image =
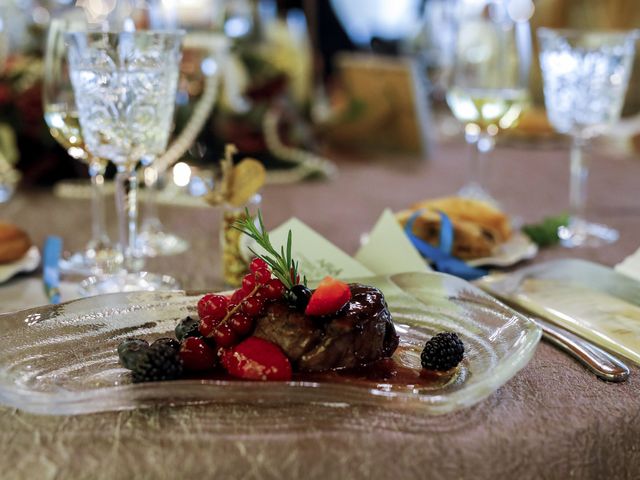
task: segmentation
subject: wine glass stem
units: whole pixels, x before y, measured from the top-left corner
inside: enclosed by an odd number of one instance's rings
[[[125,269],[130,272],[137,272],[140,268],[141,259],[138,259],[136,243],[137,233],[137,192],[138,188],[136,172],[134,167],[126,166],[119,166],[115,177],[116,189],[116,206],[118,218],[120,243],[120,247],[123,253]]]
[[[104,197],[104,174],[108,163],[95,157],[90,160],[89,167],[89,171],[92,189],[92,239],[91,243],[94,245],[102,245],[108,243],[108,236],[106,230],[106,221]]]
[[[485,174],[488,167],[488,158],[495,145],[495,141],[494,137],[485,132],[481,132],[475,139],[470,157],[469,174],[469,183],[477,185],[483,188],[486,188],[485,181]],[[467,135],[467,143],[470,139]]]
[[[585,226],[586,220],[586,209],[587,187],[588,175],[589,173],[585,151],[588,141],[578,136],[574,136],[572,143],[570,157],[570,187],[569,191],[570,199],[570,215],[573,229],[579,229]]]
[[[143,231],[147,228],[151,229],[156,228],[161,229],[161,222],[159,216],[157,202],[157,196],[159,177],[160,173],[152,166],[145,167],[145,180],[146,194],[145,208],[143,220]]]

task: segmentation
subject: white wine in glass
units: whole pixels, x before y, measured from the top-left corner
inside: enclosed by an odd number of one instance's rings
[[[456,118],[465,125],[465,140],[474,148],[470,160],[468,183],[457,193],[462,196],[483,200],[496,204],[497,202],[488,191],[483,178],[487,170],[486,157],[495,147],[495,136],[502,130],[513,128],[529,102],[528,83],[532,52],[529,24],[526,20],[512,18],[504,2],[497,0],[485,0],[461,7],[458,12],[455,57],[446,96],[448,105]]]
[[[65,32],[87,28],[85,21],[74,17],[63,17],[52,20],[48,32],[45,58],[43,88],[43,106],[45,120],[53,137],[67,152],[71,157],[88,165],[92,188],[92,231],[91,238],[83,251],[72,254],[61,261],[60,267],[63,272],[91,274],[110,269],[122,259],[112,244],[106,232],[106,225],[104,199],[104,173],[108,162],[90,154],[85,147],[80,126],[68,68],[67,53],[64,37]]]
[[[488,89],[453,87],[447,92],[447,100],[451,110],[457,120],[465,124],[472,123],[477,125],[482,129],[487,129],[493,124],[503,131],[516,125],[522,113],[527,107],[529,103],[529,94],[527,90],[522,88]]]
[[[137,226],[138,208],[137,199],[138,183],[135,166],[143,157],[156,158],[166,150],[172,125],[183,35],[182,31],[123,31],[119,32],[72,32],[67,34],[71,78],[84,140],[90,152],[103,158],[107,158],[116,165],[116,207],[118,218],[121,250],[124,258],[122,270],[116,274],[90,277],[80,284],[84,295],[129,291],[171,289],[177,288],[176,280],[165,275],[157,275],[139,271],[142,261],[137,244]]]

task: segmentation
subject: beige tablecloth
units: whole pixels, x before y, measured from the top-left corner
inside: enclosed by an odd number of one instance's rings
[[[475,408],[436,418],[377,408],[335,408],[319,405],[265,408],[248,405],[229,406],[203,405],[71,417],[35,416],[0,407],[0,478],[248,478],[294,478],[317,479],[341,478],[526,479],[640,479],[640,370],[634,366],[630,380],[622,385],[601,382],[568,357],[543,342],[529,365],[505,386]],[[339,177],[332,181],[266,188],[263,209],[269,228],[295,215],[350,253],[355,251],[361,234],[371,226],[384,207],[399,209],[421,198],[449,194],[462,184],[466,169],[464,146],[439,147],[430,163],[407,159],[342,158]],[[529,222],[567,207],[568,153],[559,149],[525,150],[502,148],[493,159],[492,187],[507,210]],[[613,266],[640,245],[640,160],[596,154],[593,159],[591,199],[593,217],[619,229],[622,237],[616,244],[601,249],[568,251],[557,248],[542,252],[536,261],[569,256],[585,258]],[[186,254],[151,261],[150,269],[175,275],[187,289],[214,289],[219,286],[217,234],[218,215],[214,209],[162,208],[162,215],[167,227],[190,239],[192,249]],[[47,234],[61,234],[67,248],[79,248],[86,241],[89,221],[87,202],[55,199],[49,192],[28,191],[0,208],[0,216],[24,226],[40,244]]]

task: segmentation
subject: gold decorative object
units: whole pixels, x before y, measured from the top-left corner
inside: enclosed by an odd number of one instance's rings
[[[234,287],[239,286],[248,269],[247,259],[242,255],[241,242],[243,234],[232,226],[237,222],[247,218],[245,207],[249,208],[249,214],[252,218],[260,203],[259,190],[264,185],[266,178],[266,171],[261,162],[251,158],[245,158],[235,165],[233,163],[233,155],[237,153],[237,148],[233,145],[227,145],[225,149],[225,155],[221,162],[221,176],[214,188],[205,198],[209,204],[223,207],[220,241],[222,256],[222,276],[225,283]]]

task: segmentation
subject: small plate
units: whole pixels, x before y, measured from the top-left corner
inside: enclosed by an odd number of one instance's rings
[[[19,273],[31,272],[38,268],[41,258],[39,250],[36,246],[32,246],[25,254],[22,258],[11,263],[5,264],[0,264],[0,283],[4,283]]]
[[[438,273],[416,273],[364,279],[364,282],[382,288],[393,316],[401,344],[393,359],[409,376],[381,380],[339,381],[334,373],[295,378],[290,382],[250,382],[215,378],[132,384],[129,372],[119,365],[116,348],[123,339],[130,337],[155,338],[172,334],[177,320],[195,312],[198,296],[180,292],[132,292],[86,298],[59,305],[43,307],[0,316],[0,403],[30,412],[44,414],[77,414],[165,405],[211,402],[215,403],[275,405],[323,403],[335,405],[369,405],[400,409],[429,415],[446,413],[475,404],[495,391],[527,364],[540,338],[540,330],[530,321],[463,280]],[[420,369],[419,355],[425,341],[436,332],[456,330],[465,344],[465,359],[454,375],[447,379],[427,383],[417,380]]]
[[[492,256],[467,261],[466,263],[473,267],[489,266],[502,267],[510,266],[524,260],[528,260],[534,258],[538,252],[538,246],[526,235],[519,231],[515,231],[510,240],[498,246]]]

